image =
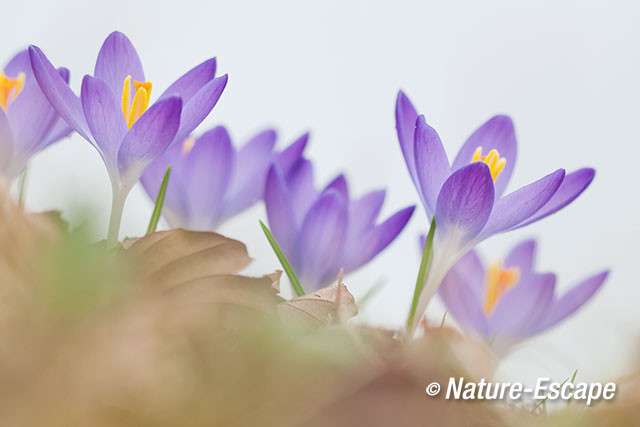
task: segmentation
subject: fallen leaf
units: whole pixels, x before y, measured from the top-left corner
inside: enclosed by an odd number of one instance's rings
[[[312,325],[326,325],[338,322],[356,316],[358,311],[353,295],[349,292],[344,284],[341,283],[323,288],[315,292],[291,299],[291,300],[280,303],[277,307],[277,312],[280,318],[285,321],[296,322],[300,322]]]
[[[138,273],[142,279],[164,289],[195,279],[218,275],[226,275],[235,273],[250,263],[251,259],[247,253],[246,246],[242,243],[213,232],[198,232],[181,229],[175,229],[166,231],[154,232],[137,240],[126,249],[122,255],[134,260]]]
[[[217,304],[228,304],[244,308],[248,308],[276,315],[276,305],[284,300],[278,294],[280,274],[275,273],[261,277],[249,277],[237,275],[219,275],[195,279],[171,288],[163,294],[163,298],[171,298],[173,307],[180,307]]]

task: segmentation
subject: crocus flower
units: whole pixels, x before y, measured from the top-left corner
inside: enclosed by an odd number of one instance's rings
[[[0,71],[0,170],[5,179],[10,181],[22,171],[31,157],[40,150],[68,135],[71,131],[65,121],[61,119],[39,88],[32,72],[28,51],[24,50],[11,59],[7,65]],[[64,85],[68,85],[69,75],[67,68],[60,68],[53,71],[58,74]]]
[[[404,93],[399,92],[396,106],[396,125],[401,148],[410,174],[429,219],[436,218],[436,228],[434,242],[434,255],[427,281],[420,298],[413,327],[419,322],[431,297],[436,291],[449,268],[463,255],[481,241],[495,234],[522,227],[537,221],[565,207],[583,192],[593,179],[595,171],[587,167],[569,174],[559,169],[534,182],[504,196],[505,189],[514,169],[517,149],[514,127],[510,117],[500,115],[492,118],[475,131],[466,141],[451,164],[448,159],[442,143],[437,133],[416,110]]]
[[[276,133],[272,130],[266,130],[254,136],[240,150],[233,147],[228,131],[220,125],[197,138],[189,137],[181,143],[173,146],[147,169],[141,180],[146,191],[152,199],[156,199],[162,179],[168,165],[171,165],[171,173],[163,207],[163,214],[171,228],[182,228],[201,231],[213,231],[224,221],[251,207],[263,198],[267,171],[270,165],[276,160],[281,166],[282,170],[287,171],[300,157],[307,141],[307,134],[303,135],[287,149],[278,155],[273,149],[276,142]]]
[[[345,176],[340,175],[321,191],[317,191],[314,185],[312,163],[302,157],[285,173],[277,164],[272,166],[267,174],[265,201],[269,225],[272,233],[303,286],[308,290],[315,290],[335,279],[342,268],[345,274],[355,270],[368,262],[390,244],[405,226],[413,212],[414,206],[403,209],[380,224],[376,224],[385,196],[385,190],[373,191],[356,200],[350,200]]]
[[[583,280],[561,296],[555,295],[556,275],[551,273],[539,273],[534,270],[535,264],[536,241],[530,240],[521,243],[512,249],[504,260],[486,267],[474,250],[467,253],[453,266],[444,279],[438,292],[448,311],[461,327],[489,342],[498,355],[503,356],[516,344],[557,324],[572,314],[589,300],[600,287],[608,275],[606,271]]]
[[[111,180],[113,192],[113,202],[107,246],[112,246],[117,239],[121,216],[125,200],[130,190],[150,164],[176,142],[182,142],[209,113],[217,102],[227,82],[227,75],[215,79],[216,61],[213,57],[192,69],[174,83],[152,104],[150,100],[152,85],[145,77],[139,57],[129,39],[121,33],[115,32],[108,36],[99,52],[93,76],[84,76],[80,98],[73,93],[39,48],[31,46],[29,50],[33,71],[42,91],[53,106],[71,127],[95,147],[103,159]]]

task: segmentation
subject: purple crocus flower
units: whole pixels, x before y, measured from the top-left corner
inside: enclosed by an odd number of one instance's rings
[[[170,227],[204,231],[214,230],[224,221],[251,207],[263,198],[267,171],[270,165],[276,160],[281,166],[282,170],[287,171],[301,156],[307,142],[307,133],[278,155],[273,149],[276,141],[276,132],[270,129],[259,133],[252,138],[240,149],[234,149],[228,131],[220,125],[196,138],[190,137],[172,147],[148,168],[141,180],[146,191],[154,201],[157,196],[161,181],[168,165],[171,165],[171,173],[163,207],[163,214]]]
[[[69,134],[71,130],[64,120],[62,120],[40,90],[32,72],[28,51],[24,50],[11,59],[7,65],[0,71],[0,170],[5,179],[10,181],[20,173],[34,154]],[[65,68],[60,68],[56,71],[65,86],[69,83],[69,71]]]
[[[434,256],[428,278],[420,299],[413,326],[419,322],[431,297],[436,291],[449,268],[463,255],[483,240],[495,234],[519,228],[537,221],[560,210],[578,197],[592,181],[595,171],[587,167],[569,174],[559,169],[530,184],[503,196],[515,165],[517,147],[514,127],[510,117],[500,115],[492,118],[475,131],[466,141],[451,164],[448,159],[442,143],[437,133],[416,110],[404,93],[400,91],[396,106],[396,125],[401,148],[410,174],[429,219],[436,218],[436,230],[434,240]]]
[[[463,328],[489,342],[499,356],[503,356],[516,344],[527,338],[540,333],[564,320],[587,302],[601,286],[608,275],[606,271],[590,277],[575,286],[561,296],[555,295],[556,275],[551,273],[539,273],[534,270],[535,263],[536,241],[528,240],[514,247],[502,262],[495,263],[487,267],[482,262],[474,250],[467,253],[453,266],[444,279],[438,292],[448,311]]]
[[[226,85],[227,75],[215,79],[216,61],[213,57],[192,69],[174,83],[151,105],[150,100],[152,85],[145,78],[140,60],[135,49],[127,37],[119,32],[114,32],[108,36],[99,52],[93,76],[84,76],[80,98],[73,93],[39,48],[32,45],[29,49],[33,71],[42,91],[53,106],[71,127],[95,147],[103,159],[111,180],[113,191],[113,204],[107,246],[113,246],[117,240],[122,210],[127,195],[149,165],[175,143],[183,141],[212,110]]]
[[[272,233],[303,286],[308,290],[314,290],[334,280],[343,268],[345,274],[355,270],[368,262],[392,242],[408,222],[415,207],[408,207],[396,213],[380,224],[376,224],[385,196],[385,190],[373,191],[356,200],[350,200],[345,176],[340,175],[321,191],[317,191],[314,185],[312,163],[302,157],[286,172],[278,165],[273,165],[267,174],[265,201],[269,225]]]

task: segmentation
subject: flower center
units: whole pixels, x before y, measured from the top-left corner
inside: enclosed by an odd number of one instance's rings
[[[486,315],[491,314],[498,303],[505,293],[516,285],[520,277],[520,271],[518,267],[506,268],[499,262],[492,264],[487,272],[485,287],[485,292],[483,308]]]
[[[21,72],[15,79],[7,76],[0,69],[0,107],[3,111],[7,111],[8,107],[17,97],[22,90],[24,85],[25,78],[25,74]]]
[[[133,125],[147,109],[149,105],[149,100],[152,87],[152,82],[143,82],[133,81],[133,85],[135,90],[135,94],[131,102],[132,80],[131,74],[125,78],[122,93],[122,110],[129,130]]]
[[[486,156],[482,157],[482,148],[480,145],[475,151],[472,159],[472,163],[477,161],[481,161],[487,164],[489,167],[493,181],[495,182],[499,175],[505,167],[506,162],[506,158],[500,156],[498,151],[494,149],[489,152]]]

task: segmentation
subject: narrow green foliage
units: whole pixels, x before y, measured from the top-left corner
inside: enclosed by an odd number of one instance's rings
[[[423,254],[417,279],[409,315],[406,326],[410,336],[413,325],[419,300],[427,280],[433,256],[433,242],[435,231],[435,216],[432,220],[423,251]]]
[[[443,315],[443,316],[440,327],[443,328],[444,328],[448,312],[446,310]]]
[[[286,274],[297,296],[303,296],[305,293],[295,273],[286,258],[284,254],[279,247],[275,239],[266,225],[261,221],[259,221],[261,226],[264,233]]]
[[[543,406],[543,407],[545,414],[547,413],[546,406],[546,401],[548,400],[549,396],[548,394],[544,399],[543,399],[535,406],[533,410],[535,411],[537,409],[541,406]],[[566,378],[566,379],[560,383],[559,388],[561,388],[568,380],[569,382],[569,378]],[[575,376],[577,373],[577,369],[574,373],[574,377],[573,377],[575,380]]]
[[[18,190],[19,191],[18,196],[18,203],[20,207],[24,206],[25,193],[27,176],[28,172],[28,166],[25,166],[19,177]]]
[[[497,331],[495,331],[492,335],[488,343],[489,347],[491,347],[495,341],[495,340],[497,336]]]
[[[149,234],[155,231],[159,222],[162,212],[163,205],[167,189],[170,174],[171,166],[169,165],[163,178],[158,194],[149,224],[147,230],[146,234]]]
[[[387,284],[386,280],[382,279],[374,283],[368,291],[358,300],[357,305],[359,309],[362,309],[369,300],[374,296]]]
[[[576,369],[573,374],[570,381],[572,383],[570,384],[575,384],[575,380],[578,372],[578,369]],[[569,406],[571,404],[572,398],[571,396],[567,401],[567,406]]]

